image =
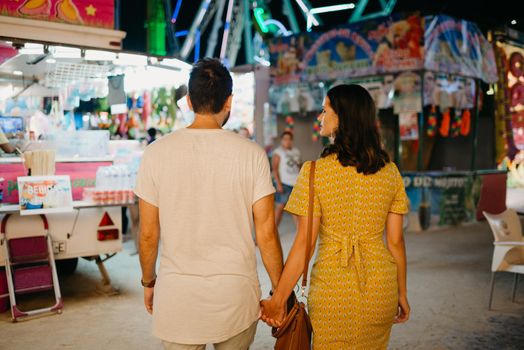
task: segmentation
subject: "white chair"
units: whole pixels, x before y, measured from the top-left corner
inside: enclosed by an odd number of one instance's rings
[[[502,213],[497,215],[484,212],[483,213],[487,220],[494,236],[494,250],[491,270],[492,271],[488,309],[491,310],[493,296],[495,277],[496,272],[507,272],[514,273],[515,275],[512,293],[512,302],[515,302],[516,295],[519,278],[519,274],[524,274],[524,237],[522,233],[522,228],[519,216],[513,209],[508,209]]]

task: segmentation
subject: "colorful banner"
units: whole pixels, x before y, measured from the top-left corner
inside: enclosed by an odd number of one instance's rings
[[[71,24],[114,29],[114,0],[19,0],[0,0],[0,15],[6,16],[66,23]]]
[[[433,225],[441,226],[458,224],[464,222],[471,222],[475,220],[476,214],[476,205],[480,196],[481,184],[481,177],[476,177],[471,173],[456,173],[452,174],[440,173],[403,173],[404,183],[408,197],[410,201],[410,211],[419,213],[420,227],[426,229]]]
[[[18,178],[20,215],[31,215],[52,213],[65,212],[73,211],[73,202],[71,188],[71,184],[69,176],[29,176]]]
[[[73,199],[76,201],[82,200],[83,187],[95,187],[96,173],[99,167],[112,165],[112,162],[86,162],[66,163],[58,162],[56,165],[56,175],[68,175],[71,179]],[[4,181],[0,182],[0,189],[3,193],[3,198],[1,203],[6,204],[17,204],[19,199],[19,195],[17,183],[17,178],[26,175],[27,173],[22,163],[15,163],[11,164],[0,164],[0,174]]]
[[[324,33],[315,32],[276,38],[269,43],[270,58],[272,66],[272,73],[275,77],[275,84],[284,84],[302,81],[322,81],[400,71],[421,69],[423,65],[423,26],[421,17],[414,15],[406,18],[391,17],[354,24],[334,29]]]
[[[497,81],[497,70],[494,53],[492,46],[474,23],[445,16],[427,16],[425,20],[424,49],[425,54],[424,61],[424,68],[435,71],[472,77],[481,79],[488,83],[493,83]]]

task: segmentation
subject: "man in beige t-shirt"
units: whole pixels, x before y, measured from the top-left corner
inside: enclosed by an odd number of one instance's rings
[[[216,349],[247,350],[253,341],[260,312],[259,302],[261,295],[256,266],[255,244],[251,236],[254,228],[264,264],[274,287],[278,283],[283,265],[282,251],[275,225],[273,199],[275,190],[271,182],[269,163],[264,150],[256,144],[234,133],[220,128],[227,122],[232,102],[232,82],[229,72],[218,60],[204,59],[195,64],[190,76],[188,102],[196,114],[194,123],[187,128],[176,131],[148,146],[144,154],[139,172],[135,191],[140,200],[141,233],[139,250],[146,310],[153,315],[153,334],[162,339],[165,349],[205,349],[205,344],[214,344]],[[160,263],[157,280],[154,269],[160,241]]]

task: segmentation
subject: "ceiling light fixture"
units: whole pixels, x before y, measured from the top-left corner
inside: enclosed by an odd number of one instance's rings
[[[24,75],[23,74],[23,72],[19,70],[15,70],[14,72],[13,70],[13,75],[20,76]]]
[[[514,18],[511,22],[512,25],[516,25],[517,23],[517,22]]]

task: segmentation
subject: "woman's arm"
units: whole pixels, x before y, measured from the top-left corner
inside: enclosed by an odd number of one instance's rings
[[[395,260],[397,265],[397,275],[399,299],[399,312],[394,323],[401,323],[405,322],[409,319],[410,309],[407,299],[407,271],[405,243],[403,233],[403,216],[395,213],[388,213],[386,224],[387,246]]]
[[[287,299],[292,292],[298,280],[303,273],[307,240],[307,228],[308,220],[307,216],[298,216],[298,223],[297,232],[294,243],[292,247],[287,260],[281,277],[277,287],[273,294],[272,298],[265,300],[261,302],[262,310],[262,320],[272,326],[279,327],[284,318],[286,312],[285,308]],[[314,253],[315,247],[320,225],[320,217],[313,217],[313,224],[310,254],[308,258],[308,263]]]

